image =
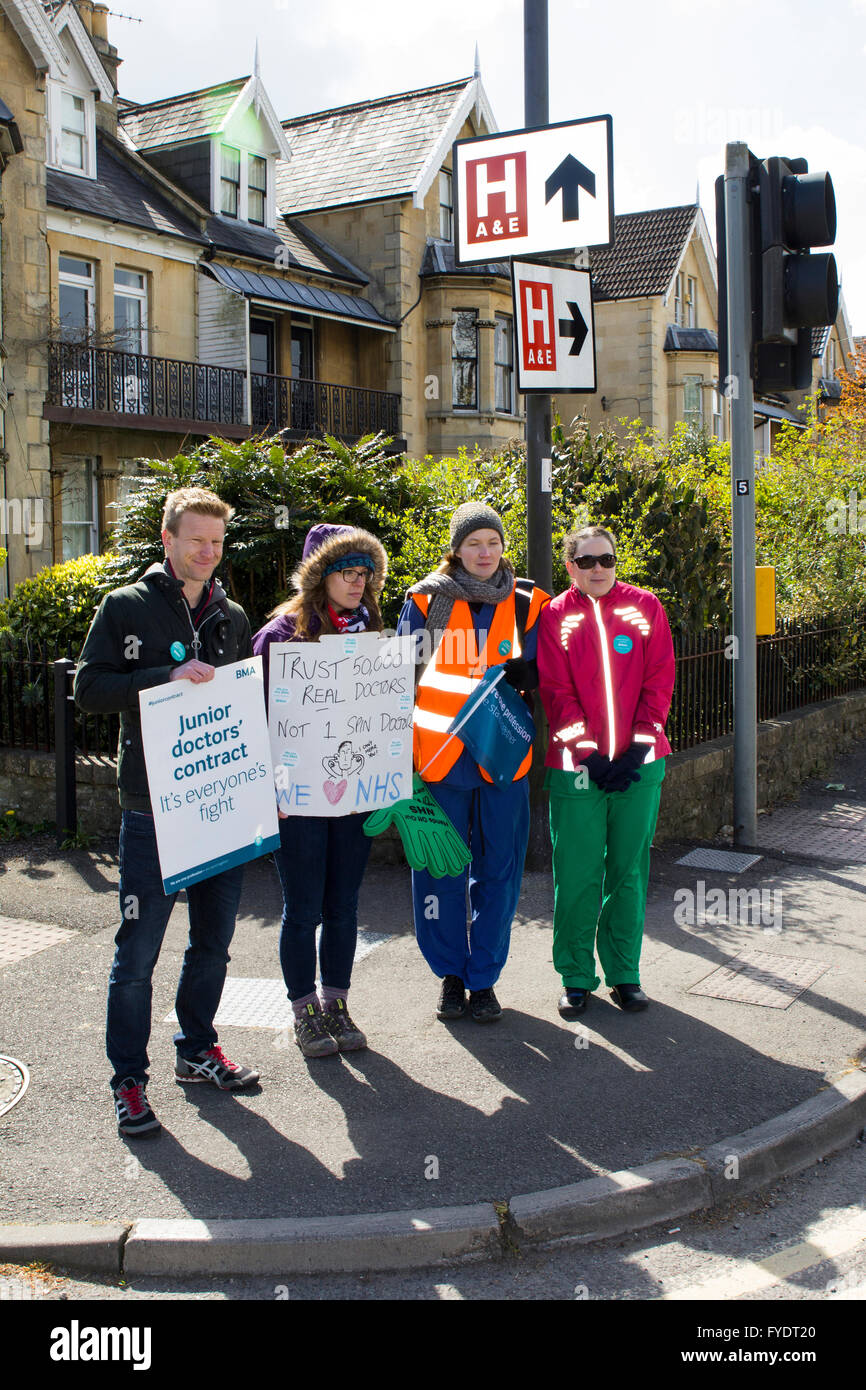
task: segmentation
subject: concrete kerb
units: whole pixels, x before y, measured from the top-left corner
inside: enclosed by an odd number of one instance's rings
[[[714,1206],[793,1174],[851,1142],[866,1125],[866,1072],[859,1065],[787,1113],[693,1154],[666,1159],[548,1191],[520,1195],[506,1201],[458,1207],[325,1218],[229,1220],[142,1219],[131,1223],[0,1226],[0,1262],[28,1263],[39,1260],[66,1267],[133,1276],[213,1274],[287,1274],[390,1270],[427,1267],[450,1261],[508,1257],[524,1246],[563,1241],[582,1243],[624,1234]]]

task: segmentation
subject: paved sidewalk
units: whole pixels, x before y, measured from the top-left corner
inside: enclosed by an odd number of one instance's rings
[[[268,860],[248,868],[219,1037],[228,1054],[261,1069],[261,1087],[240,1096],[174,1084],[171,1011],[185,938],[186,909],[175,908],[155,978],[150,1099],[165,1129],[157,1139],[127,1143],[117,1139],[103,1050],[103,1010],[115,926],[117,873],[113,845],[104,853],[56,855],[49,844],[0,847],[0,1053],[24,1062],[32,1078],[24,1098],[0,1119],[0,1223],[130,1223],[148,1218],[201,1221],[263,1221],[440,1211],[442,1227],[461,1222],[447,1208],[509,1203],[538,1236],[569,1228],[531,1220],[515,1198],[617,1174],[612,1182],[582,1189],[591,1197],[645,1184],[626,1171],[667,1159],[666,1177],[700,1178],[708,1147],[767,1123],[762,1160],[783,1142],[776,1118],[804,1104],[807,1118],[859,1095],[864,1039],[864,896],[866,887],[866,743],[805,790],[798,805],[759,818],[764,856],[743,874],[678,864],[693,844],[654,852],[642,981],[653,1002],[644,1015],[622,1015],[601,988],[580,1024],[560,1021],[551,955],[552,884],[547,874],[526,874],[508,967],[496,989],[506,1013],[498,1025],[440,1024],[433,1016],[437,989],[412,936],[408,871],[398,868],[371,868],[361,896],[362,947],[351,994],[351,1011],[370,1039],[368,1051],[306,1062],[292,1042],[276,956],[280,900],[276,871]],[[621,1206],[624,1230],[669,1209],[640,1210],[639,1196]],[[831,1148],[847,1122],[824,1123]]]

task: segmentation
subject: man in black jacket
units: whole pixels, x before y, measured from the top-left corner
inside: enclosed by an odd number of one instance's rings
[[[146,1099],[153,973],[176,894],[164,894],[140,727],[139,692],[171,680],[210,681],[217,668],[252,656],[250,625],[242,608],[230,600],[213,576],[222,556],[225,528],[233,510],[214,494],[202,488],[185,488],[168,495],[163,516],[164,563],[151,566],[138,582],[108,593],[97,611],[83,647],[76,672],[74,698],[82,710],[121,713],[117,782],[122,813],[119,854],[121,922],[109,984],[106,1039],[119,1134],[148,1137],[161,1129]],[[257,1083],[259,1073],[228,1060],[218,1046],[213,1021],[222,993],[243,879],[242,864],[187,888],[190,931],[175,1002],[178,1018],[176,1079],[181,1082],[210,1082],[227,1091]]]

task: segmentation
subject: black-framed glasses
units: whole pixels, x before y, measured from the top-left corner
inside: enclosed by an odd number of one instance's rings
[[[616,558],[613,554],[607,553],[595,555],[593,554],[585,554],[574,558],[573,562],[578,569],[587,571],[593,569],[596,564],[600,564],[604,569],[612,569],[616,563]]]

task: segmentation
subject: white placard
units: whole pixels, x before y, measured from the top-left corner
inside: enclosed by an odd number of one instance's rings
[[[412,719],[414,703],[414,640],[411,636],[384,638],[372,632],[323,636],[317,643],[275,643],[270,646],[269,728],[278,806],[282,814],[333,817],[376,810],[412,796]]]
[[[261,656],[252,658],[217,668],[213,680],[196,684],[186,680],[171,681],[139,693],[141,728],[164,890],[169,894],[280,847],[265,705]]]

